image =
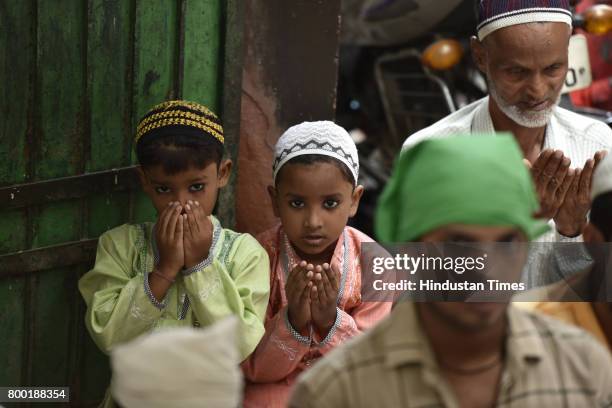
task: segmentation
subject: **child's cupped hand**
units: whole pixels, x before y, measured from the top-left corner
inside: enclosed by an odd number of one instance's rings
[[[318,333],[324,337],[332,327],[336,319],[337,309],[336,310],[339,287],[337,276],[328,263],[316,266],[313,281],[313,287],[311,291],[310,297],[312,321]]]
[[[158,267],[166,276],[175,277],[185,264],[184,256],[183,237],[184,233],[183,229],[182,206],[177,202],[171,202],[161,213],[156,224],[155,235],[160,258]]]
[[[288,318],[291,325],[295,330],[304,335],[308,326],[311,322],[311,316],[310,293],[313,286],[312,279],[314,275],[314,266],[303,261],[295,265],[289,274],[285,287],[288,304]]]
[[[184,255],[185,267],[189,268],[199,263],[208,257],[210,248],[212,243],[213,233],[213,225],[210,219],[205,213],[198,201],[188,201],[185,206],[184,223]]]

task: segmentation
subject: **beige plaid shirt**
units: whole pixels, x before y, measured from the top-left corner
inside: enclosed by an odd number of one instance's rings
[[[431,347],[419,324],[414,305],[407,302],[398,305],[389,317],[371,330],[338,348],[301,377],[289,405],[295,408],[379,407],[458,408],[459,404],[449,384],[441,374]],[[522,407],[585,407],[612,408],[612,359],[606,350],[586,332],[541,315],[508,307],[509,334],[507,340],[505,365],[496,406],[505,408]]]

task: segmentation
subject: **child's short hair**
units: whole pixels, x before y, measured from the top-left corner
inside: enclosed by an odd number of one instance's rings
[[[161,165],[166,173],[173,174],[183,171],[191,167],[202,168],[212,163],[219,165],[223,157],[224,145],[223,128],[217,116],[205,106],[191,102],[178,100],[165,102],[154,107],[142,118],[138,126],[135,141],[135,150],[139,164],[144,167]]]
[[[305,122],[291,127],[281,135],[276,145],[273,169],[273,178],[276,185],[278,175],[283,166],[288,163],[305,164],[311,164],[324,162],[336,165],[349,182],[356,186],[358,181],[359,161],[357,149],[353,140],[346,130],[330,121],[318,121],[316,122]]]

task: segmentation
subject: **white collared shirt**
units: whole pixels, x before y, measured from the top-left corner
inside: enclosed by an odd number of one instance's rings
[[[547,126],[543,148],[561,150],[571,161],[570,168],[582,168],[587,160],[594,157],[596,152],[602,150],[612,150],[612,130],[604,123],[556,106]],[[403,145],[402,150],[406,150],[424,140],[432,138],[439,138],[459,135],[480,134],[493,134],[495,130],[489,110],[489,97],[487,96],[451,114],[430,126],[419,131],[407,138]],[[529,263],[524,280],[529,287],[538,286],[554,282],[563,277],[571,275],[576,271],[583,269],[590,260],[585,254],[571,249],[562,253],[557,253],[555,261],[538,256],[536,260],[535,253],[530,254]],[[556,230],[554,221],[550,219],[551,231],[538,238],[536,242],[577,242],[582,241],[582,237],[570,238],[560,235]],[[547,273],[542,273],[545,267]]]
[[[559,107],[554,110],[546,130],[544,142],[544,149],[560,149],[573,161],[571,167],[582,168],[586,160],[593,157],[598,150],[612,150],[612,130],[604,123]],[[408,148],[423,140],[435,137],[446,137],[456,135],[491,133],[495,131],[488,107],[489,97],[487,96],[451,114],[432,125],[419,131],[407,138],[403,145],[403,150]]]

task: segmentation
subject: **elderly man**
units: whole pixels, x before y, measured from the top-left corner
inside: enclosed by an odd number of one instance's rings
[[[606,350],[585,332],[552,319],[514,308],[506,303],[404,302],[397,305],[389,317],[370,330],[321,360],[299,380],[290,404],[293,408],[370,407],[601,407],[612,405],[612,359]],[[534,238],[542,232],[544,224],[535,220],[532,215],[537,206],[535,191],[517,145],[511,136],[474,136],[426,141],[403,153],[379,204],[376,222],[377,233],[385,242],[446,242],[455,240],[477,242],[519,242]],[[469,183],[464,183],[464,178],[480,174]]]
[[[548,242],[580,240],[579,235],[586,221],[592,172],[597,163],[612,146],[612,130],[604,124],[561,108],[557,106],[568,68],[568,46],[571,33],[571,14],[567,0],[534,0],[514,1],[480,0],[478,37],[473,37],[471,43],[473,56],[478,67],[486,76],[490,95],[456,112],[409,137],[404,144],[405,149],[427,138],[449,136],[457,134],[508,131],[514,135],[532,172],[541,205],[539,216],[553,220],[554,231],[540,239]],[[529,273],[524,277],[530,286],[547,284],[575,271],[573,265],[561,265],[556,276],[540,276],[538,272],[545,261],[545,251],[540,251],[540,255],[532,257]],[[576,261],[570,257],[569,263]]]

